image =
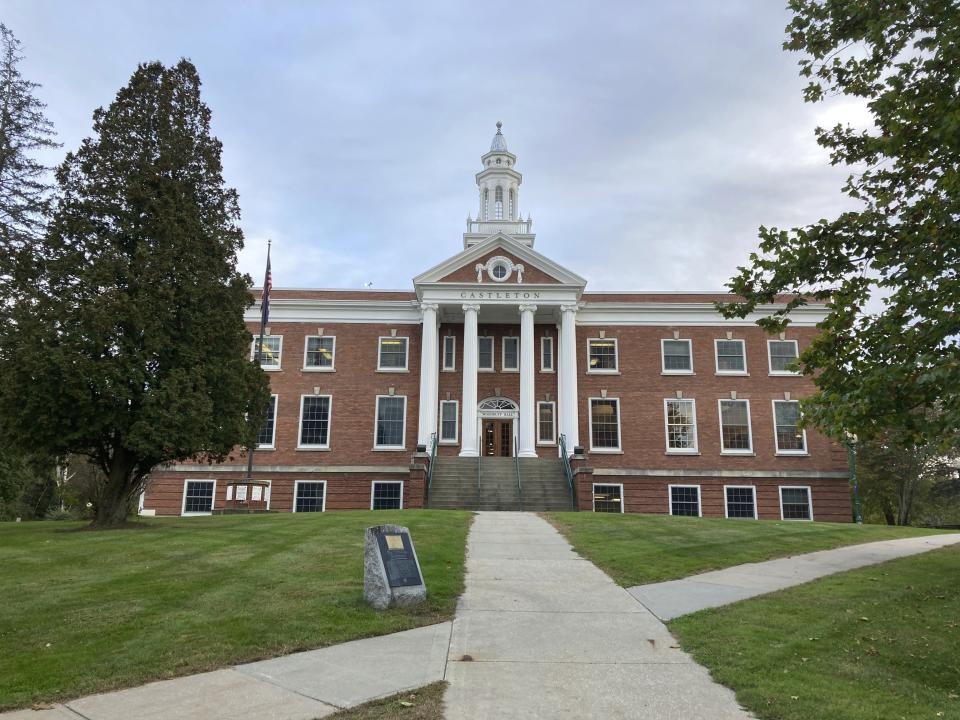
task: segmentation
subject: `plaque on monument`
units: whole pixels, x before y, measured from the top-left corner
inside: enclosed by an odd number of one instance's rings
[[[365,532],[364,580],[364,596],[366,601],[378,610],[392,606],[409,606],[426,600],[426,591],[417,556],[407,528],[394,525],[368,527]]]

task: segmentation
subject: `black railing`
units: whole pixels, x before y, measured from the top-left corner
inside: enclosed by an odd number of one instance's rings
[[[515,435],[514,442],[514,454],[516,477],[517,481],[519,509],[522,510],[523,507],[522,490],[519,457],[517,450],[517,439]]]
[[[569,461],[568,451],[567,453],[565,434],[559,434],[560,453],[565,476],[567,480],[572,505],[575,510],[577,506],[574,487],[574,480],[572,468]]]
[[[479,450],[477,460],[477,506],[478,510],[480,509],[481,495],[481,464],[483,452],[482,444]]]

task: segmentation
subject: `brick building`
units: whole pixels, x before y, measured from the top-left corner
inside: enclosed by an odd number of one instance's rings
[[[586,280],[536,251],[532,222],[517,211],[521,179],[499,127],[476,180],[479,190],[478,218],[468,218],[462,251],[416,277],[411,291],[273,290],[261,364],[270,376],[273,402],[254,457],[253,484],[243,484],[247,458],[241,448],[222,465],[176,464],[153,473],[140,504],[147,514],[201,514],[236,505],[283,511],[435,506],[544,508],[574,504],[583,510],[781,519],[845,521],[851,519],[844,451],[815,431],[798,429],[798,399],[811,391],[811,381],[791,371],[791,362],[816,333],[826,308],[812,304],[795,311],[787,333],[771,338],[755,325],[756,317],[727,321],[714,310],[713,302],[731,297],[719,292],[588,292]],[[251,333],[258,332],[259,302],[247,314]]]

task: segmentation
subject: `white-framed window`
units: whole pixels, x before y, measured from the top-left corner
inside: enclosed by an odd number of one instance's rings
[[[499,220],[503,220],[503,205],[504,207],[503,189],[500,185],[495,188],[495,219]]]
[[[616,338],[591,338],[587,340],[588,349],[588,373],[618,373],[618,343]]]
[[[184,483],[183,497],[181,514],[186,516],[193,515],[211,515],[214,507],[216,480],[200,480],[186,479]]]
[[[273,449],[275,445],[276,417],[276,412],[278,400],[278,395],[272,393],[264,422],[264,423],[259,433],[257,443],[257,449]]]
[[[693,454],[698,452],[698,445],[695,400],[667,398],[664,403],[666,442],[666,449],[667,453],[684,454]]]
[[[304,352],[304,371],[333,371],[335,367],[335,336],[306,336]]]
[[[540,372],[554,372],[554,347],[553,338],[548,336],[541,337],[540,352],[541,361],[540,366]]]
[[[255,361],[258,356],[260,359],[260,365],[263,370],[279,370],[281,367],[282,345],[283,335],[264,335],[260,353],[256,353],[256,347],[259,336],[255,336],[251,344],[251,351],[250,355],[251,359]]]
[[[452,335],[448,335],[443,337],[443,348],[442,371],[454,371],[456,368],[456,337]]]
[[[617,452],[621,451],[620,436],[619,398],[589,398],[590,413],[589,417],[590,443],[591,451],[598,452]]]
[[[373,481],[371,489],[371,510],[399,510],[403,508],[403,481]]]
[[[781,486],[779,490],[781,515],[781,520],[813,520],[812,495],[810,486]]]
[[[537,401],[537,445],[552,445],[556,443],[556,404],[552,401]]]
[[[502,361],[501,368],[502,372],[519,372],[519,337],[502,337]]]
[[[483,371],[494,371],[494,338],[489,336],[480,336],[478,339],[478,370]]]
[[[798,342],[795,340],[768,340],[768,354],[770,375],[797,375],[801,373],[794,370],[788,369],[798,358]]]
[[[607,484],[593,483],[593,512],[624,513],[623,492],[623,484]]]
[[[800,425],[800,401],[786,400],[772,400],[773,409],[775,436],[775,447],[777,454],[796,454],[803,455],[807,454],[807,446],[805,430]]]
[[[332,395],[301,395],[300,418],[298,436],[298,448],[323,449],[330,449],[330,430],[332,415]]]
[[[749,400],[730,400],[720,399],[719,406],[721,437],[721,452],[732,454],[747,454],[752,453],[752,433]]]
[[[662,359],[662,374],[693,374],[692,351],[692,341],[688,339],[661,339]]]
[[[375,438],[374,448],[379,449],[404,450],[405,442],[406,410],[406,396],[387,396],[379,395],[376,399]]]
[[[757,519],[756,494],[755,486],[724,486],[725,518],[740,518]]]
[[[408,338],[404,337],[394,337],[380,337],[378,345],[378,371],[399,372],[407,371],[408,367],[407,363],[408,357]]]
[[[326,490],[326,481],[314,481],[296,480],[295,485],[293,512],[325,512]]]
[[[439,411],[439,435],[438,442],[442,444],[457,444],[458,438],[459,402],[455,400],[441,400]]]
[[[745,348],[745,341],[741,339],[715,339],[715,349],[716,373],[728,375],[747,375],[747,366]]]
[[[669,510],[671,515],[681,516],[702,517],[701,496],[700,485],[669,485],[668,488],[670,509]]]

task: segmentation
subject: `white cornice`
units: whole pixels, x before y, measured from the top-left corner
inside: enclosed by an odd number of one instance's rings
[[[718,312],[713,303],[621,302],[584,302],[576,317],[577,325],[710,325],[743,326],[755,325],[758,319],[770,316],[774,312],[783,308],[783,304],[758,306],[758,310],[745,318],[726,319]],[[829,311],[824,305],[808,305],[794,309],[789,315],[791,327],[813,327],[825,319]]]
[[[421,314],[416,300],[343,300],[278,298],[270,301],[270,322],[324,322],[351,323],[375,323],[382,324],[391,323],[420,324]],[[257,322],[261,315],[260,302],[258,301],[246,311],[244,318],[246,322]]]

